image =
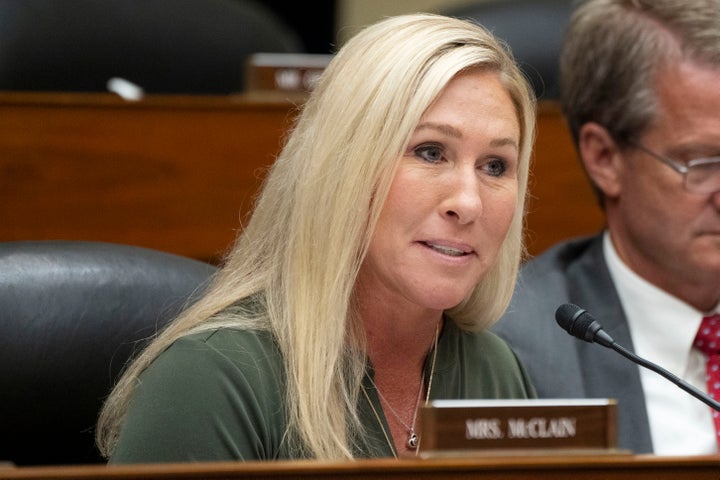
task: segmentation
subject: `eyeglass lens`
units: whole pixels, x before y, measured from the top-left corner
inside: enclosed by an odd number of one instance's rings
[[[701,193],[710,193],[720,191],[720,158],[704,159],[705,160],[712,160],[694,164],[691,162],[685,176],[686,185],[689,190]]]

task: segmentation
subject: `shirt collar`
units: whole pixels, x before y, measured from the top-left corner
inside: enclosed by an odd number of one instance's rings
[[[612,243],[609,233],[605,232],[603,242],[604,255],[612,278],[621,301],[629,326],[635,351],[639,355],[653,362],[660,364],[669,371],[679,376],[685,372],[694,339],[702,318],[703,313],[645,280],[630,269],[620,258]]]

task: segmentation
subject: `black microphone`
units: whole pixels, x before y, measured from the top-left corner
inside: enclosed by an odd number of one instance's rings
[[[632,353],[615,342],[610,335],[605,332],[602,327],[589,312],[574,304],[566,303],[558,307],[555,313],[557,324],[573,336],[590,343],[598,343],[615,351],[634,362],[659,374],[717,411],[720,411],[720,403],[708,395],[661,367]]]

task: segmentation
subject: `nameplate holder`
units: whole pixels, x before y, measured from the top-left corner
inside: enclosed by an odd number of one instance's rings
[[[419,454],[424,457],[445,456],[461,456],[483,454],[545,454],[549,453],[568,454],[574,453],[583,454],[622,453],[617,448],[617,402],[612,399],[534,399],[530,400],[436,400],[421,408],[419,419],[420,445]]]
[[[328,54],[261,53],[250,55],[247,61],[246,70],[246,91],[251,92],[273,92],[296,93],[309,93],[333,56]]]

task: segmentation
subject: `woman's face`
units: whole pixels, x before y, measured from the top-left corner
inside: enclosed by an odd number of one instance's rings
[[[514,106],[497,73],[477,69],[456,75],[422,117],[401,160],[360,273],[359,283],[364,301],[407,313],[427,310],[440,311],[457,305],[471,292],[495,261],[515,213],[518,193],[517,177],[520,136],[520,129]]]

